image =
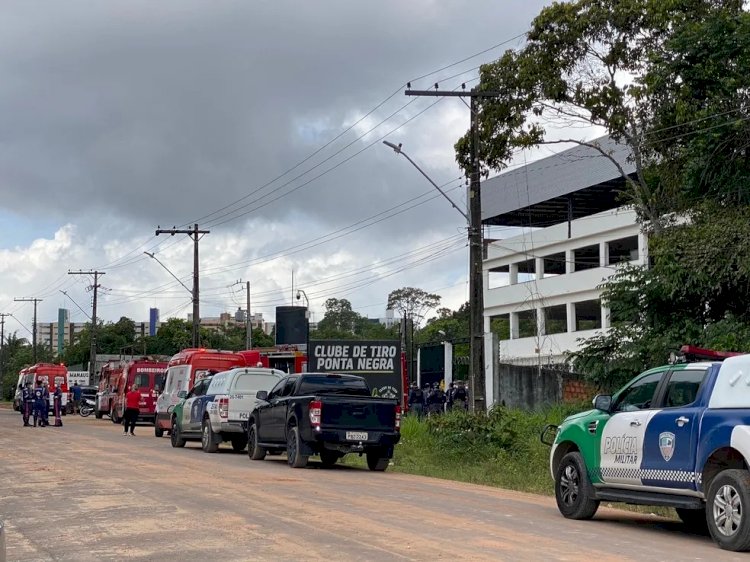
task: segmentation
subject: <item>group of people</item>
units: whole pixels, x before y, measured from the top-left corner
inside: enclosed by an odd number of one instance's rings
[[[409,410],[418,416],[439,414],[452,409],[457,408],[464,410],[468,409],[468,392],[463,381],[458,381],[458,384],[450,383],[446,391],[442,389],[440,384],[434,383],[431,385],[427,384],[421,390],[416,382],[412,383],[408,398],[408,402]]]
[[[22,409],[23,425],[27,427],[32,425],[30,422],[33,416],[33,426],[46,427],[50,425],[49,420],[49,407],[50,391],[46,382],[39,381],[36,387],[32,388],[31,384],[19,385],[22,397]],[[62,389],[58,386],[52,391],[53,401],[53,408],[55,419],[54,426],[59,427],[63,426],[61,417],[62,403]]]

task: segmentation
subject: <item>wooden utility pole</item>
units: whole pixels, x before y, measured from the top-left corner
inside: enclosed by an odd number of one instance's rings
[[[97,381],[96,376],[97,340],[98,325],[97,320],[97,304],[98,290],[101,286],[98,282],[98,277],[105,274],[105,272],[94,270],[83,271],[84,270],[70,271],[67,274],[76,275],[94,275],[94,284],[88,288],[93,290],[91,325],[91,334],[90,349],[89,370],[90,384],[96,384]],[[72,342],[72,333],[71,335],[71,344]]]
[[[193,308],[193,328],[192,339],[193,347],[200,347],[200,318],[199,295],[199,242],[202,237],[201,235],[210,233],[210,230],[199,230],[198,224],[194,224],[193,229],[163,229],[157,228],[155,233],[157,236],[161,234],[169,234],[173,236],[177,234],[187,234],[193,239],[194,245],[194,257],[193,280],[192,298]]]
[[[37,361],[36,337],[37,331],[37,306],[40,301],[41,303],[43,299],[35,298],[15,298],[14,301],[21,302],[33,302],[34,306],[33,322],[32,329],[32,360],[35,365]]]
[[[3,371],[4,361],[4,331],[5,317],[11,315],[8,313],[0,313],[0,396],[2,396]]]
[[[470,290],[470,375],[472,403],[474,411],[480,411],[486,409],[485,396],[484,328],[483,283],[483,246],[481,216],[480,169],[479,146],[479,114],[478,99],[497,97],[499,92],[483,91],[476,88],[469,91],[439,91],[436,84],[435,90],[406,90],[405,95],[412,96],[448,97],[471,98],[470,110],[471,152],[472,160],[471,165],[469,193],[469,214],[468,235],[470,251],[470,270],[469,274]]]

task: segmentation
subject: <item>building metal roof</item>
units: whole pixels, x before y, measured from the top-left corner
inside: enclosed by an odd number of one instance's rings
[[[618,207],[623,205],[622,190],[626,182],[613,163],[593,147],[579,145],[554,155],[532,162],[525,166],[506,172],[482,182],[481,186],[482,220],[484,224],[508,226],[547,226],[567,221],[569,216],[575,219]],[[629,148],[605,136],[590,142],[596,143],[619,163],[627,174],[635,174],[635,167],[631,161]]]

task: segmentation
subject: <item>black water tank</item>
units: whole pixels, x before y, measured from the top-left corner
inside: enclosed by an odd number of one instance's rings
[[[280,306],[276,308],[276,345],[289,344],[306,344],[308,337],[308,324],[305,314],[308,307],[292,306]]]

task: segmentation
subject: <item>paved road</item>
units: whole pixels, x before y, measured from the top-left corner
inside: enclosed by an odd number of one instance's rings
[[[63,428],[22,428],[19,414],[0,409],[0,514],[8,525],[8,560],[17,560],[335,560],[428,560],[441,559],[492,560],[728,560],[741,558],[716,549],[709,538],[684,533],[679,524],[659,518],[602,508],[593,522],[575,522],[560,518],[551,498],[479,486],[392,473],[376,473],[343,466],[327,470],[313,462],[308,469],[292,470],[280,458],[258,462],[232,452],[226,444],[216,455],[204,454],[195,443],[179,450],[171,448],[168,438],[156,439],[150,427],[138,426],[135,438],[121,436],[119,427],[106,420],[67,416]]]

